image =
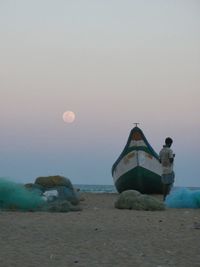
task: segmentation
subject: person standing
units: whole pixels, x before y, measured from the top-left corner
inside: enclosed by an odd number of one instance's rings
[[[173,142],[173,140],[169,137],[168,136],[165,140],[165,144],[161,150],[159,154],[159,158],[162,168],[162,173],[161,180],[163,184],[163,200],[165,200],[167,195],[169,194],[174,182],[175,176],[174,170],[173,169],[175,153],[174,155],[173,152],[171,148],[170,148]]]

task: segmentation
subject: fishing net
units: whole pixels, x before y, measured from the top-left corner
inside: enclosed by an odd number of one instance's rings
[[[200,208],[200,190],[191,190],[187,188],[180,188],[171,192],[170,195],[167,196],[165,203],[167,207],[172,208]]]
[[[0,178],[0,209],[12,210],[16,210],[31,211],[38,210],[45,204],[45,200],[35,191],[31,191],[27,189],[22,185],[5,179],[4,178]]]
[[[154,211],[157,210],[164,210],[165,208],[164,203],[155,198],[149,195],[142,194],[135,190],[126,190],[128,191],[123,191],[118,197],[115,203],[115,208],[122,209],[144,210]]]

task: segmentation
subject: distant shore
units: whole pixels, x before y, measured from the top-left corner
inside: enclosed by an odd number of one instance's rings
[[[198,228],[200,222],[199,209],[167,209],[164,211],[147,211],[119,210],[114,208],[114,203],[117,197],[117,193],[81,193],[83,200],[81,203],[82,211],[63,213],[33,212],[0,212],[0,233],[1,237],[0,242],[1,248],[0,253],[1,267],[19,267],[23,266],[32,267],[40,266],[45,267],[50,266],[69,267],[73,266],[90,267],[114,266],[123,267],[136,266],[161,267],[174,266],[178,267],[199,266],[200,260],[199,248],[200,232]],[[163,196],[155,196],[161,199]]]

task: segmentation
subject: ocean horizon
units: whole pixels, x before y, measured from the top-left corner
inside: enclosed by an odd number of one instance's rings
[[[114,185],[99,185],[83,184],[74,184],[74,187],[80,189],[81,192],[85,192],[102,193],[117,193],[117,191]]]
[[[80,189],[81,192],[85,192],[98,193],[117,193],[117,191],[114,185],[100,185],[84,184],[74,184],[74,187],[78,189]],[[187,188],[191,190],[200,190],[200,187],[196,187],[180,186],[174,186],[172,189],[172,191],[182,188]]]

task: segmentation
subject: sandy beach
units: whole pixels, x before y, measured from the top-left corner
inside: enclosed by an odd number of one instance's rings
[[[114,208],[114,204],[117,194],[111,194],[83,193],[84,201],[81,201],[82,211],[63,213],[35,212],[0,212],[0,267],[33,267],[40,266],[45,267],[49,266],[68,267],[75,266],[80,267],[121,266],[142,266],[157,267],[178,266],[185,267],[200,266],[200,229],[194,226],[200,222],[200,214],[198,209],[167,209],[164,211],[147,211],[119,210]]]

